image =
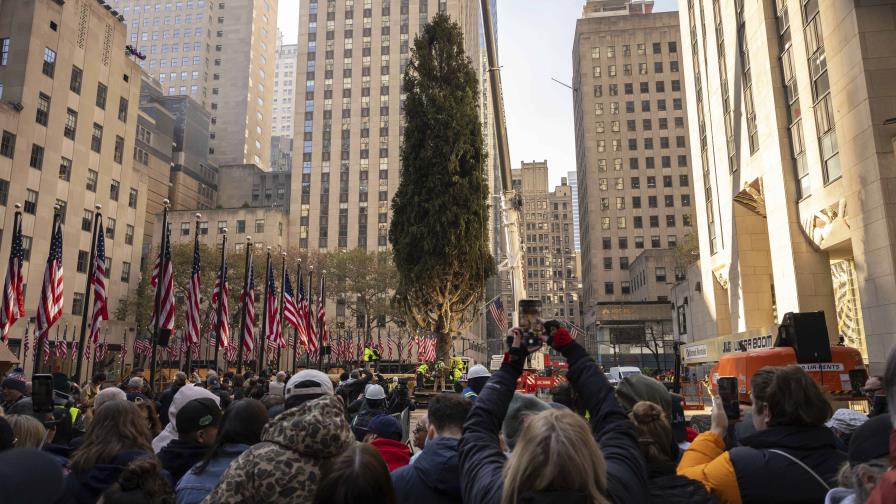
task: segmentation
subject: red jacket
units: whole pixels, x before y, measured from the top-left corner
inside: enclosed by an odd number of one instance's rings
[[[889,449],[891,466],[890,470],[883,474],[868,499],[867,504],[884,504],[896,502],[896,430],[893,430],[890,435]]]
[[[390,472],[407,465],[410,460],[410,448],[401,442],[386,438],[377,438],[369,443],[377,449],[385,462]]]

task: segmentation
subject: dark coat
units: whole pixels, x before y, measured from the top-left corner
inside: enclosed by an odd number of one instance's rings
[[[157,455],[164,469],[168,471],[171,475],[175,485],[185,473],[201,460],[209,448],[203,444],[190,440],[178,438],[170,441]]]
[[[99,499],[100,495],[117,481],[120,475],[127,465],[134,460],[154,455],[150,452],[135,450],[130,450],[119,453],[108,464],[99,464],[86,471],[69,473],[65,478],[65,496],[61,502],[67,504],[93,504]]]
[[[741,446],[730,450],[730,457],[743,503],[777,502],[782,503],[823,502],[828,491],[810,472],[784,455],[770,451],[772,449],[784,452],[796,458],[809,467],[831,487],[836,487],[835,479],[839,469],[847,460],[847,454],[837,449],[837,441],[833,433],[826,427],[773,426],[740,439]]]
[[[159,395],[159,415],[162,427],[164,428],[170,421],[168,414],[169,409],[174,397],[181,387],[181,385],[175,385],[173,384]]]
[[[603,373],[599,372],[595,363],[578,343],[573,342],[561,350],[569,365],[567,377],[580,398],[583,406],[591,413],[591,427],[607,463],[608,497],[614,503],[648,502],[646,465],[640,452],[634,427],[616,402],[612,389]],[[514,392],[516,380],[522,374],[522,361],[503,363],[498,372],[493,375],[481,392],[465,423],[459,454],[464,502],[482,504],[500,504],[502,494],[503,468],[507,458],[499,447],[498,434]],[[528,502],[574,502],[582,496],[565,492],[561,495],[551,492],[539,492],[520,497]]]
[[[415,459],[414,463],[398,469],[392,473],[392,480],[396,496],[396,504],[448,504],[463,503],[462,499],[458,458],[458,439],[443,437],[438,437],[427,442],[423,452]]]
[[[666,464],[649,464],[648,470],[650,503],[675,504],[718,504],[717,500],[708,492],[703,484],[695,480],[676,474],[676,465],[672,463]]]

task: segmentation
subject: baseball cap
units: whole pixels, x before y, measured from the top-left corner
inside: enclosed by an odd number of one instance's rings
[[[290,378],[286,385],[285,392],[285,397],[289,397],[297,395],[307,395],[314,394],[333,395],[334,391],[332,382],[327,375],[320,371],[316,370],[303,370]]]
[[[177,412],[176,421],[176,426],[178,433],[182,434],[191,433],[213,425],[217,425],[220,421],[222,416],[222,411],[216,402],[212,399],[205,397],[194,399],[189,401]]]
[[[380,415],[373,418],[368,425],[368,431],[380,437],[391,439],[397,441],[401,441],[402,435],[402,429],[399,421],[390,415]]]
[[[874,459],[886,457],[889,453],[889,437],[893,428],[888,415],[878,415],[868,420],[854,430],[849,442],[848,457],[850,465],[853,466],[870,461]]]
[[[385,393],[382,387],[379,385],[374,384],[367,387],[365,391],[365,398],[367,399],[376,400],[385,399]]]
[[[470,379],[481,377],[490,377],[491,374],[486,367],[480,364],[472,366],[467,374],[467,378]]]

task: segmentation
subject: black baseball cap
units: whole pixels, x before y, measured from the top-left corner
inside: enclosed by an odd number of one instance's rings
[[[889,437],[893,427],[888,415],[878,415],[868,420],[854,430],[849,442],[848,457],[851,467],[874,459],[889,456]]]
[[[195,432],[210,426],[219,425],[222,416],[222,412],[219,406],[214,399],[208,398],[197,398],[186,403],[176,414],[176,426],[178,433],[183,434]]]

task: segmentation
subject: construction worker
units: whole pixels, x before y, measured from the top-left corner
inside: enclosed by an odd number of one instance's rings
[[[447,371],[445,364],[441,361],[436,361],[434,365],[434,391],[442,392],[445,388],[445,382]]]
[[[429,369],[426,362],[421,362],[418,366],[416,373],[416,388],[422,390],[424,386],[424,380],[425,376]]]
[[[480,364],[478,364],[471,367],[467,377],[468,385],[463,391],[463,396],[471,400],[475,401],[487,382],[491,374],[486,367]]]
[[[372,350],[369,345],[365,345],[364,351],[363,353],[364,369],[369,371],[370,364],[373,360],[374,354]]]

